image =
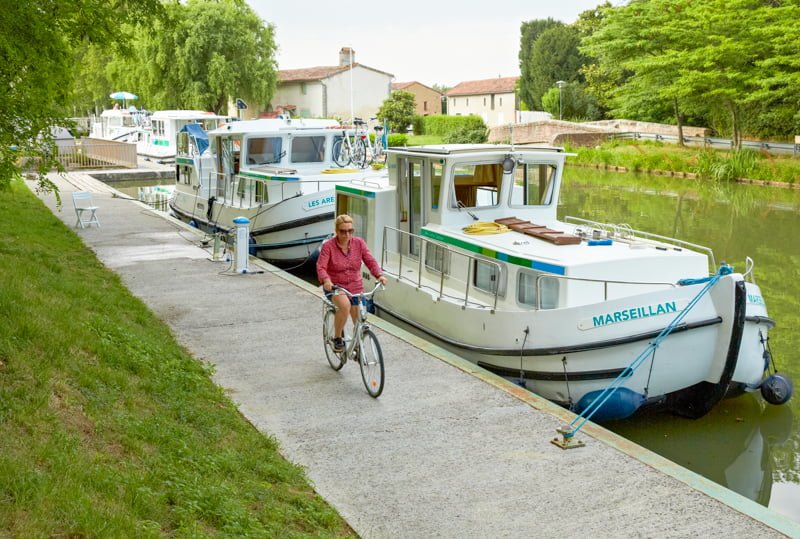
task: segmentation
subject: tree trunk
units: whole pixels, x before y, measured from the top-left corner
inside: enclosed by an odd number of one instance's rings
[[[676,120],[678,135],[678,143],[680,146],[684,146],[683,127],[683,119],[679,107],[678,99],[674,97],[674,112]]]
[[[741,135],[739,129],[738,116],[735,102],[734,104],[732,101],[729,105],[730,115],[731,113],[732,131],[732,139],[734,148],[737,150],[741,149]]]

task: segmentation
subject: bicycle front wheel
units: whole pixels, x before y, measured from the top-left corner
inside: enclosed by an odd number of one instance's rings
[[[362,334],[360,346],[360,366],[362,378],[367,391],[374,399],[380,396],[383,390],[385,378],[384,363],[381,348],[376,336],[370,329],[365,329]]]
[[[335,371],[339,371],[343,367],[344,363],[341,353],[337,353],[333,348],[334,326],[335,310],[334,310],[326,306],[323,318],[323,343],[328,362]]]
[[[332,149],[332,156],[334,163],[340,167],[344,167],[350,164],[351,160],[350,153],[347,146],[344,142],[343,138],[338,138],[334,143]]]
[[[367,154],[366,145],[363,139],[359,137],[355,140],[353,148],[352,163],[359,168],[365,168],[367,165]]]

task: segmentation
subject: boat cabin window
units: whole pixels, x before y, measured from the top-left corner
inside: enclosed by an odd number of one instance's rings
[[[504,291],[501,280],[502,276],[502,272],[497,265],[479,260],[475,260],[473,284],[476,288],[485,292],[492,294],[498,293],[499,295],[503,295]]]
[[[441,273],[448,274],[450,265],[450,253],[445,247],[432,243],[426,243],[426,247],[425,264],[428,269],[437,273]]]
[[[520,304],[542,309],[554,309],[558,307],[559,284],[559,279],[546,276],[540,272],[524,271],[520,271],[518,279],[518,288],[517,299]],[[536,301],[540,292],[541,294],[541,302]]]
[[[306,163],[323,162],[325,159],[325,146],[326,140],[325,136],[299,136],[293,138],[291,142],[291,163]]]
[[[451,208],[463,207],[474,208],[497,206],[503,174],[502,163],[488,163],[486,164],[470,165],[464,164],[456,165],[453,172],[453,180],[454,190],[452,195]]]
[[[164,137],[166,132],[165,125],[165,120],[154,119],[151,123],[151,127],[153,136],[157,136]]]
[[[439,211],[441,188],[443,173],[443,165],[440,163],[431,163],[431,169],[429,187],[430,189],[429,198],[431,210],[437,212]]]
[[[279,137],[261,137],[257,138],[250,138],[247,142],[247,163],[251,165],[265,165],[279,163],[282,157],[282,139]]]
[[[510,202],[510,206],[538,206],[550,204],[552,200],[553,189],[556,167],[550,164],[540,164],[532,163],[517,166],[514,171],[514,182]]]

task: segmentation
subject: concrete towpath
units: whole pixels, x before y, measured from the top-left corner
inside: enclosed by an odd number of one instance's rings
[[[315,287],[251,258],[251,269],[263,269],[264,273],[231,274],[226,263],[211,262],[196,231],[124,197],[86,175],[51,176],[62,191],[64,206],[59,212],[51,195],[42,199],[69,227],[75,224],[70,191],[93,190],[101,227],[75,230],[103,263],[120,275],[125,285],[171,327],[178,340],[198,358],[215,366],[214,381],[226,389],[245,417],[262,432],[277,439],[283,456],[304,468],[316,491],[337,509],[359,535],[372,538],[491,537],[760,537],[800,536],[800,525],[590,423],[577,435],[587,446],[566,451],[551,444],[558,426],[572,419],[569,413],[379,319],[373,319],[386,359],[387,382],[383,395],[375,401],[365,393],[357,365],[349,364],[337,373],[328,366],[322,346],[320,298]]]

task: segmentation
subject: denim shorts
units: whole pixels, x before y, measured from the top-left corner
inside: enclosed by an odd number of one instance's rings
[[[352,306],[358,306],[359,304],[360,297],[359,296],[355,296],[353,297],[348,297]],[[330,301],[332,301],[332,298],[334,294],[333,290],[332,292],[325,292],[325,297]]]

